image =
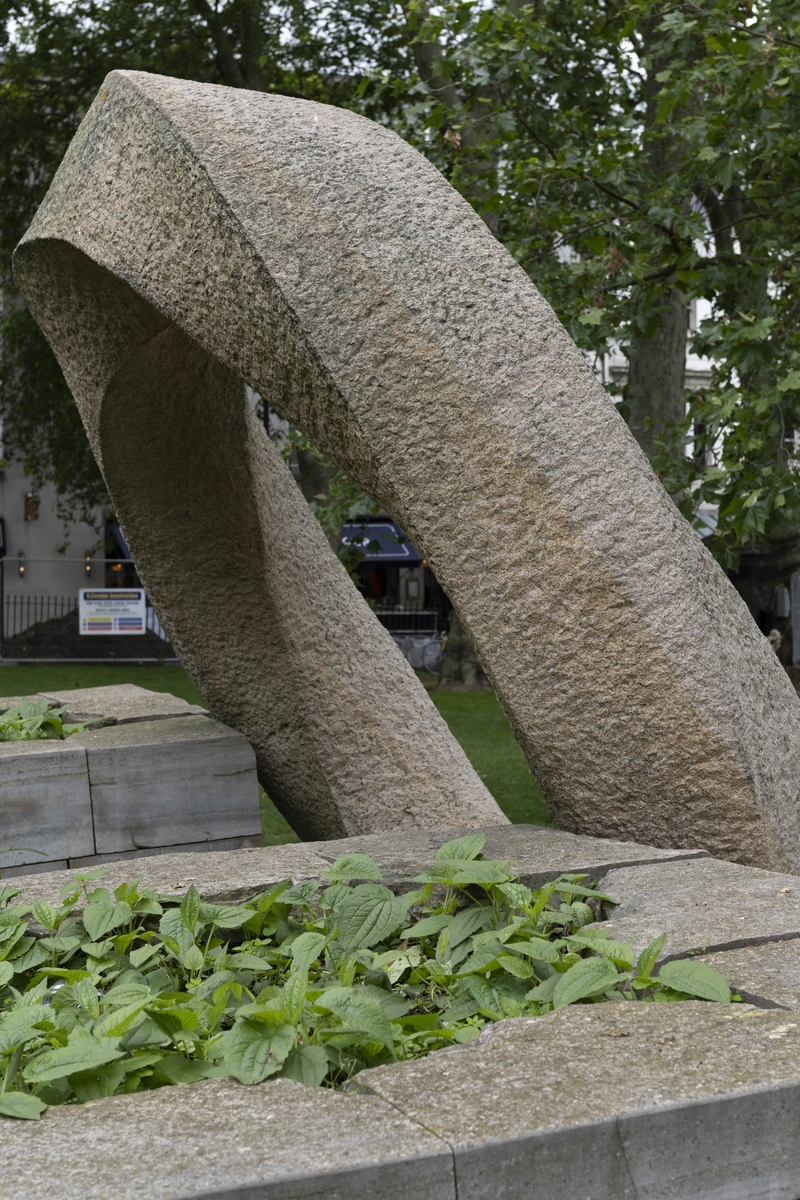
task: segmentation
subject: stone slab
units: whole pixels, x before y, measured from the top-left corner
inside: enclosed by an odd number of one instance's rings
[[[244,849],[263,846],[261,833],[211,841],[197,842],[109,854],[99,854],[82,858],[73,858],[65,864],[70,870],[81,870],[118,862],[135,860],[157,854],[196,853],[204,853]]]
[[[254,752],[244,736],[204,716],[186,715],[153,721],[142,721],[85,731],[70,739],[86,749],[92,796],[96,853],[101,854],[258,834],[261,828]]]
[[[639,949],[664,932],[668,937],[662,958],[679,957],[691,952],[728,948],[800,936],[800,879],[795,875],[785,875],[712,859],[701,859],[622,868],[608,873],[603,882],[603,890],[620,904],[616,907],[608,907],[603,927],[614,939],[629,942]]]
[[[423,1059],[362,1072],[349,1086],[379,1097],[453,1147],[459,1200],[725,1200],[795,1200],[800,1194],[800,1021],[787,1021],[786,1013],[688,1002],[672,1005],[623,1003],[571,1007],[538,1019],[501,1022],[485,1031],[479,1040]]]
[[[509,861],[510,867],[528,887],[538,887],[563,873],[586,873],[598,880],[620,865],[651,864],[681,859],[708,858],[706,851],[665,849],[575,834],[534,825],[491,825],[477,830],[452,827],[424,830],[403,830],[401,837],[395,832],[330,841],[310,843],[318,854],[333,861],[344,853],[359,852],[370,855],[380,866],[388,882],[408,881],[434,863],[436,850],[445,842],[466,832],[482,832],[485,836],[484,857]]]
[[[776,1006],[795,1011],[800,1010],[800,938],[751,946],[699,956],[697,960],[706,963],[723,974],[735,991],[742,995],[743,999],[760,1007]]]
[[[191,1200],[301,1200],[455,1200],[452,1155],[448,1146],[375,1097],[347,1095],[279,1080],[247,1088],[225,1079],[92,1102],[84,1106],[51,1108],[39,1122],[2,1121],[3,1152],[0,1156],[0,1195],[6,1200]]]
[[[182,894],[192,882],[206,901],[237,901],[252,898],[271,885],[287,878],[297,881],[318,877],[330,863],[301,843],[282,846],[252,848],[240,850],[153,854],[135,859],[118,859],[111,863],[102,878],[102,885],[112,890],[122,882],[137,878],[143,885],[154,887],[159,894]],[[21,900],[31,902],[38,897],[56,905],[61,891],[76,881],[73,869],[18,877],[15,882],[21,889]]]
[[[40,863],[94,853],[91,800],[85,748],[77,743],[53,740],[38,740],[27,742],[0,742],[0,869],[31,863]]]
[[[109,718],[120,724],[141,721],[149,721],[191,715],[205,715],[207,710],[168,693],[155,691],[131,684],[119,684],[92,688],[43,692],[42,695],[55,704],[66,707],[68,718],[75,720],[98,718]],[[32,700],[39,697],[26,697]]]

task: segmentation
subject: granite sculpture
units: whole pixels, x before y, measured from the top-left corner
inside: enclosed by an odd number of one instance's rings
[[[470,820],[491,804],[331,556],[243,402],[243,381],[255,388],[390,512],[424,554],[460,615],[560,827],[668,847],[701,846],[720,856],[776,869],[800,870],[800,701],[736,592],[667,496],[597,379],[531,281],[436,169],[389,130],[332,106],[130,72],[114,72],[90,109],[15,259],[19,285],[63,366],[141,573],[171,638],[215,713],[253,741],[264,784],[301,833],[328,836],[405,823]]]

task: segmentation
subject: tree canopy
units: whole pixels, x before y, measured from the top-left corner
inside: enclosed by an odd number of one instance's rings
[[[82,114],[109,68],[128,67],[302,96],[352,107],[397,129],[433,161],[475,206],[551,302],[578,344],[597,362],[616,344],[629,358],[626,390],[615,398],[671,493],[691,520],[700,501],[720,505],[717,554],[731,564],[739,547],[761,536],[786,537],[800,521],[795,432],[800,426],[800,245],[800,12],[784,0],[481,0],[449,0],[429,8],[422,2],[267,4],[257,0],[186,0],[163,4],[82,0],[65,8],[40,0],[3,4],[6,46],[0,74],[0,207],[5,288],[12,247],[27,225]],[[2,403],[7,440],[41,478],[52,478],[72,505],[102,495],[99,477],[82,447],[76,412],[30,318],[12,303],[5,321]],[[684,395],[686,336],[714,364],[709,387]],[[704,299],[711,316],[687,335],[687,304]]]

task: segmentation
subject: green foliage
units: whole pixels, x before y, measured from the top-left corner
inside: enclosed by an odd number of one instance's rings
[[[443,50],[428,102],[406,107],[404,132],[470,199],[552,303],[576,342],[599,364],[612,342],[624,349],[653,337],[670,291],[710,302],[711,316],[693,337],[694,350],[713,359],[711,386],[690,396],[686,419],[664,434],[656,468],[690,520],[701,501],[720,505],[717,554],[732,565],[737,547],[800,517],[800,493],[794,431],[800,429],[800,122],[800,13],[784,0],[693,0],[668,6],[661,0],[545,1],[523,5],[507,0],[480,5],[455,1],[428,8],[420,5],[419,41]]]
[[[721,975],[697,962],[670,962],[653,976],[663,937],[636,959],[632,947],[606,939],[596,921],[600,903],[614,903],[576,875],[565,875],[535,892],[514,880],[505,863],[482,859],[483,836],[471,834],[439,848],[435,865],[418,878],[419,889],[399,896],[379,882],[378,866],[363,854],[345,855],[327,871],[327,881],[280,882],[245,904],[206,904],[192,885],[180,902],[126,882],[112,892],[96,883],[103,869],[76,876],[56,909],[43,901],[15,905],[18,890],[5,884],[0,891],[0,1115],[36,1119],[44,1107],[225,1075],[251,1085],[278,1074],[309,1085],[339,1085],[364,1068],[415,1057],[475,1038],[486,1023],[507,1017],[536,1016],[570,1004],[609,1000],[680,1000],[692,996],[726,1003],[731,993]]]
[[[0,714],[0,742],[46,739],[63,739],[72,734],[83,731],[95,722],[90,720],[82,723],[66,723],[61,720],[66,708],[50,707],[47,699],[39,701],[23,701],[19,706],[11,708]]]

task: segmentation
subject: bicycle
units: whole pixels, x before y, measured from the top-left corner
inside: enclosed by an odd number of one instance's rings
[[[434,637],[424,646],[421,657],[422,666],[424,670],[441,678],[448,633],[443,633]]]

